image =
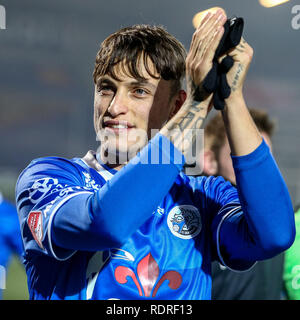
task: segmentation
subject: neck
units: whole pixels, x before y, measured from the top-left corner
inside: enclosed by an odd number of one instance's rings
[[[126,164],[112,164],[106,163],[106,165],[112,169],[116,170],[118,171],[122,169]]]
[[[118,171],[124,167],[128,162],[130,160],[120,162],[120,160],[124,160],[125,159],[120,159],[119,157],[115,155],[111,157],[107,156],[102,155],[104,154],[98,153],[97,152],[96,157],[97,161],[101,164],[101,163],[104,164],[110,168],[111,168]],[[108,160],[113,159],[113,162]]]

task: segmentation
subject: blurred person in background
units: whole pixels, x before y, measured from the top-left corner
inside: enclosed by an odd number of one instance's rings
[[[293,244],[289,249],[285,251],[284,258],[284,271],[283,276],[286,299],[291,300],[300,300],[300,204],[295,209],[296,236],[295,240]]]
[[[0,256],[0,262],[1,274],[0,299],[2,299],[2,291],[5,287],[5,279],[8,267],[11,259],[13,255],[17,256],[21,259],[23,248],[22,240],[20,230],[20,226],[17,213],[15,206],[8,201],[4,199],[3,195],[0,192]]]
[[[209,120],[206,125],[204,131],[205,136],[204,173],[207,175],[220,175],[233,184],[236,185],[236,180],[231,158],[230,155],[231,152],[224,125],[222,118],[221,113],[217,113],[214,117]],[[275,125],[266,112],[259,109],[249,108],[249,112],[253,119],[260,133],[272,152],[272,145],[271,138],[273,134]]]
[[[283,284],[282,278],[283,272],[283,253],[273,258],[258,262],[249,270],[245,272],[236,272],[224,267],[215,261],[212,265],[212,300],[252,300],[256,299],[263,300],[269,300],[280,299],[282,294]],[[204,173],[208,175],[219,175],[223,177],[234,185],[236,185],[236,181],[235,174],[230,154],[231,152],[220,112],[208,122],[205,129]],[[257,109],[248,109],[260,133],[272,152],[272,144],[271,140],[274,129],[274,123],[265,111]]]

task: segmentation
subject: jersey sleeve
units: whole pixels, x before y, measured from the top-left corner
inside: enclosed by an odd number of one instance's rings
[[[234,270],[245,270],[252,266],[255,261],[271,258],[290,247],[295,237],[295,227],[293,210],[291,200],[286,185],[274,160],[264,140],[259,147],[248,155],[240,157],[232,157],[237,181],[237,190],[222,178],[208,179],[206,183],[206,195],[212,209],[212,221],[211,225],[214,245],[221,263]]]
[[[73,198],[77,198],[77,202],[73,202],[73,207],[85,197],[89,196],[93,193],[84,187],[81,177],[78,173],[76,168],[67,160],[60,158],[49,157],[35,160],[23,171],[18,180],[16,187],[16,200],[25,252],[28,254],[45,254],[53,257],[59,260],[64,260],[71,256],[75,251],[66,249],[61,247],[56,247],[51,238],[51,226],[55,213],[66,203]],[[88,218],[85,211],[81,211],[81,215],[77,216],[76,224],[80,229],[80,220]]]
[[[210,229],[212,248],[212,257],[224,266],[233,271],[243,271],[248,270],[256,263],[255,259],[248,259],[247,255],[240,256],[235,250],[239,250],[238,246],[234,247],[235,240],[239,242],[240,247],[245,249],[248,245],[247,230],[243,229],[243,224],[238,223],[243,217],[243,212],[237,190],[230,182],[226,181],[221,177],[210,177],[205,180],[204,186],[206,201],[205,205],[210,215]],[[228,223],[233,229],[229,232],[224,232]],[[236,253],[238,258],[234,258]]]

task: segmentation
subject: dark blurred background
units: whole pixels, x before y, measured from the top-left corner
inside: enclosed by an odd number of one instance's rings
[[[300,16],[298,20],[299,26],[291,23],[293,18],[292,8],[300,4],[300,0],[290,1],[272,8],[265,8],[256,0],[226,0],[221,1],[197,0],[109,0],[55,0],[49,1],[27,0],[0,0],[0,4],[6,8],[6,29],[0,31],[0,189],[5,197],[14,202],[14,185],[19,174],[32,159],[43,156],[56,155],[69,158],[83,155],[90,149],[95,149],[97,144],[93,126],[93,86],[92,75],[95,56],[101,41],[111,33],[122,27],[138,23],[157,24],[162,25],[188,48],[194,29],[192,22],[193,16],[198,12],[214,6],[222,6],[227,12],[228,16],[242,16],[245,20],[244,37],[254,49],[254,56],[245,87],[245,94],[248,106],[265,109],[278,124],[273,140],[275,157],[289,188],[294,205],[300,201],[300,125],[300,87],[299,83],[300,69]]]

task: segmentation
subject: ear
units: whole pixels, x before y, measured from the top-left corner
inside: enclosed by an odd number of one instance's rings
[[[184,103],[186,99],[187,95],[185,91],[183,90],[179,90],[179,92],[172,98],[171,103],[171,108],[170,113],[168,119],[169,120],[179,111],[181,107]]]
[[[209,175],[216,175],[218,171],[218,166],[214,153],[210,150],[205,150],[204,153],[204,161],[203,170],[204,174]]]

